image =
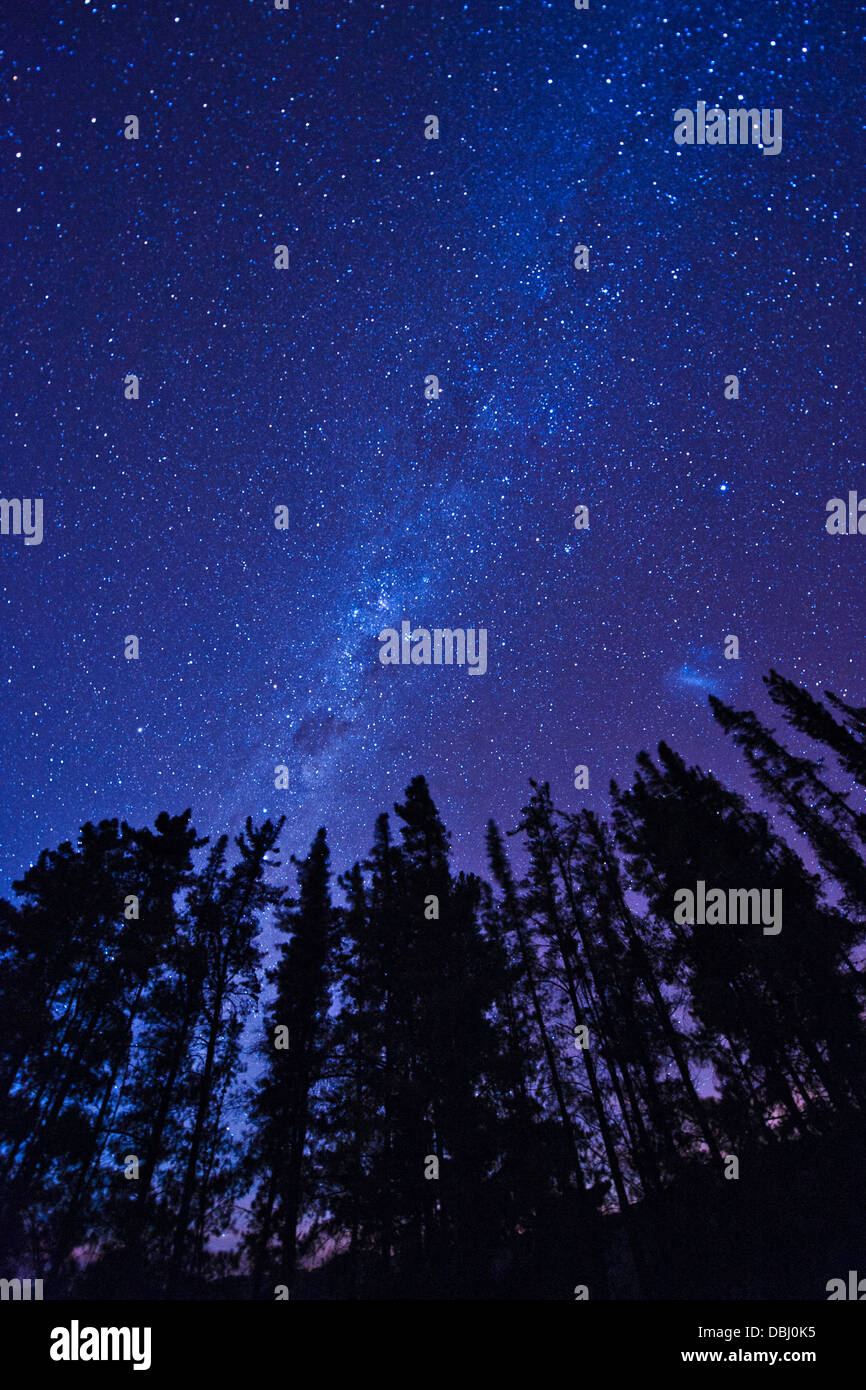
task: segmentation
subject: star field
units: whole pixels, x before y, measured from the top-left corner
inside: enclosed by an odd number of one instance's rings
[[[366,852],[374,818],[422,771],[453,835],[457,865],[482,870],[486,818],[513,826],[530,777],[549,781],[560,805],[605,807],[609,779],[628,782],[636,751],[662,739],[742,790],[749,778],[708,712],[708,692],[766,713],[761,677],[773,666],[797,682],[864,703],[863,538],[826,535],[825,502],[866,484],[862,466],[862,13],[829,5],[599,2],[580,13],[566,0],[300,1],[283,13],[267,3],[60,3],[47,14],[25,6],[3,22],[4,106],[2,496],[44,498],[44,543],[0,536],[3,650],[2,891],[40,852],[105,815],[143,824],[190,805],[201,834],[238,829],[246,816],[287,815],[284,847],[301,854],[324,823],[340,870]],[[754,148],[678,148],[672,112],[698,102],[784,109],[784,145],[773,158]],[[414,625],[488,629],[488,672],[380,665],[377,633],[406,619]],[[590,767],[590,793],[573,791],[574,765]],[[589,271],[573,269],[574,244],[590,247]],[[140,377],[140,400],[124,400],[125,374]],[[140,660],[124,660],[125,635],[140,636]],[[739,636],[740,661],[724,660],[725,635]],[[274,791],[274,765],[289,766],[289,790]],[[724,399],[726,374],[739,375],[740,399]],[[140,139],[123,138],[126,114],[139,116]],[[589,506],[589,531],[573,528],[576,505]],[[289,270],[274,269],[275,245],[289,246]],[[440,139],[424,140],[427,114],[439,116]],[[439,376],[441,398],[424,399],[429,373]],[[275,506],[289,507],[288,530],[274,529]]]

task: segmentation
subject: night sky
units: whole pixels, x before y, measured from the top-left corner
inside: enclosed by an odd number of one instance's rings
[[[268,0],[54,0],[49,7],[9,0],[3,20],[2,496],[44,499],[43,544],[0,535],[3,701],[0,890],[87,819],[121,816],[137,826],[190,806],[200,834],[237,831],[246,816],[287,815],[282,849],[304,854],[318,825],[327,825],[337,870],[368,850],[373,821],[421,771],[454,837],[456,866],[481,870],[487,816],[513,827],[532,777],[550,781],[558,805],[606,807],[608,780],[631,781],[635,752],[662,739],[744,790],[749,777],[708,711],[707,692],[766,713],[761,676],[771,668],[864,705],[864,538],[826,534],[826,501],[866,487],[862,329],[863,11],[841,4],[601,2],[576,12],[571,0],[296,0],[282,13]],[[489,670],[382,666],[376,634],[407,619],[415,626],[487,629]],[[698,103],[783,109],[783,148],[676,146],[673,112]],[[589,765],[590,792],[573,790],[574,765]],[[139,375],[141,400],[124,400],[125,374]],[[725,635],[739,636],[740,661],[723,659]],[[140,637],[140,660],[124,660],[125,635]],[[575,244],[589,246],[589,271],[573,268]],[[724,377],[739,375],[740,400],[724,399]],[[574,507],[589,506],[590,530],[574,530]],[[139,141],[123,138],[125,115],[139,116]],[[289,766],[289,790],[274,790],[275,765]],[[275,245],[289,246],[289,270],[274,269]],[[436,373],[442,396],[425,400],[425,376]],[[423,138],[427,115],[439,117],[439,141]],[[275,506],[289,507],[288,530],[274,528]]]

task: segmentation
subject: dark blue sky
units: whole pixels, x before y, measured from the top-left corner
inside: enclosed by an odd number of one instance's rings
[[[238,829],[245,815],[287,814],[284,849],[304,853],[318,825],[328,825],[337,870],[367,850],[374,818],[422,771],[453,833],[458,866],[480,868],[487,815],[513,826],[530,776],[548,780],[563,809],[605,804],[609,778],[628,783],[636,751],[661,739],[744,789],[750,783],[706,709],[707,691],[766,712],[761,676],[772,666],[805,685],[864,703],[864,538],[826,535],[826,501],[865,486],[862,323],[863,12],[839,4],[599,2],[579,13],[569,1],[298,0],[283,14],[268,0],[14,4],[3,26],[2,496],[44,498],[43,544],[1,535],[3,729],[0,888],[86,820],[119,815],[138,825],[191,805],[201,834]],[[376,633],[405,619],[423,627],[486,627],[489,671],[381,666]],[[783,149],[677,147],[673,111],[698,103],[783,109]],[[141,400],[123,400],[125,373],[140,375]],[[590,793],[573,791],[575,764],[589,765]],[[576,242],[590,246],[589,272],[572,268]],[[124,661],[123,638],[139,635],[141,660]],[[725,634],[739,636],[740,661],[723,660]],[[273,790],[275,764],[290,767],[290,790]],[[740,400],[723,399],[726,374],[739,374]],[[572,528],[578,503],[590,506],[589,532]],[[274,245],[290,247],[290,269],[274,270]],[[424,400],[426,374],[439,375],[441,399]],[[140,140],[122,138],[128,113],[140,117]],[[273,528],[275,505],[289,506],[289,530]],[[439,117],[440,140],[424,140],[424,118]]]

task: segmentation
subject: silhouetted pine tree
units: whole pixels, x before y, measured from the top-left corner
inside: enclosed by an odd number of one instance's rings
[[[554,1102],[553,1111],[555,1129],[538,1127],[533,1139],[538,1160],[536,1164],[535,1201],[536,1206],[550,1190],[544,1178],[556,1183],[560,1194],[567,1194],[575,1183],[581,1189],[586,1187],[577,1135],[569,1103],[569,1092],[563,1072],[563,1064],[551,1034],[542,1000],[541,970],[524,903],[518,891],[498,827],[492,820],[488,823],[487,852],[491,871],[502,896],[500,910],[503,929],[512,946],[513,971],[519,987],[526,996],[529,1025],[544,1058],[543,1088],[550,1091]]]
[[[503,1251],[513,1251],[517,1236],[532,1230],[540,1179],[546,1168],[543,1152],[545,1136],[543,1096],[547,1092],[539,1077],[539,1070],[546,1065],[532,1014],[531,998],[525,980],[525,965],[504,903],[496,901],[489,887],[485,884],[482,905],[482,920],[485,933],[496,953],[496,972],[501,984],[493,1013],[496,1049],[487,1062],[488,1088],[498,1110],[499,1154],[494,1180],[494,1198],[499,1216],[497,1227]],[[501,854],[500,868],[505,878],[511,877],[498,829],[492,820],[488,827],[489,858]]]
[[[270,1279],[293,1290],[299,1243],[299,1224],[305,1195],[313,1198],[305,1179],[307,1138],[311,1127],[314,1089],[322,1077],[328,1045],[328,991],[329,959],[335,939],[336,915],[329,896],[329,854],[325,829],[319,829],[306,860],[297,861],[299,900],[283,899],[277,917],[277,926],[291,937],[280,949],[280,961],[267,978],[276,986],[276,996],[267,1016],[266,1035],[260,1050],[266,1058],[266,1069],[257,1087],[252,1107],[251,1167],[258,1180],[251,1223],[246,1239],[250,1253],[254,1290],[259,1297]]]
[[[731,1067],[731,1054],[745,1056],[748,1073],[761,1084],[765,1123],[783,1106],[790,1125],[803,1130],[829,1103],[843,1110],[856,1103],[860,1085],[848,1066],[850,1047],[856,1048],[859,1028],[855,992],[838,974],[839,936],[837,916],[820,904],[817,879],[806,871],[796,854],[771,830],[765,815],[747,811],[742,798],[724,788],[718,780],[696,768],[691,769],[663,743],[659,747],[661,773],[645,753],[638,757],[640,771],[631,790],[617,796],[617,827],[636,883],[647,896],[656,918],[668,924],[692,999],[691,1010],[702,1026],[704,1044],[720,1076],[736,1083]],[[783,927],[779,935],[764,935],[761,926],[674,926],[674,894],[679,887],[693,889],[699,878],[710,888],[782,889]]]
[[[277,841],[283,822],[266,821],[256,829],[248,817],[245,828],[235,839],[240,859],[228,872],[220,862],[210,877],[210,894],[194,903],[206,961],[198,1026],[204,1055],[190,1076],[190,1127],[170,1204],[173,1230],[167,1277],[170,1290],[177,1290],[184,1275],[194,1273],[200,1265],[203,1241],[208,1233],[208,1221],[195,1211],[209,1211],[214,1158],[208,1158],[208,1134],[219,1130],[226,1089],[236,1075],[240,1064],[240,1023],[259,996],[258,968],[262,955],[255,941],[260,911],[277,899],[277,891],[266,886],[263,877],[268,855]],[[227,841],[223,836],[216,847],[224,852]]]
[[[621,1134],[627,1135],[630,1167],[638,1175],[644,1192],[658,1192],[676,1166],[677,1136],[681,1114],[688,1109],[688,1097],[671,1095],[671,1084],[660,1077],[667,1049],[668,1004],[662,996],[658,940],[652,942],[653,965],[645,943],[650,937],[649,927],[625,903],[625,888],[610,831],[588,810],[565,820],[564,842],[573,861],[575,881],[579,884],[582,908],[578,919],[591,969],[600,1022],[598,1048],[605,1063],[621,1118]]]
[[[403,860],[399,848],[392,843],[388,813],[383,813],[376,819],[372,851],[364,866],[371,876],[368,898],[368,913],[363,942],[357,943],[365,958],[359,968],[364,974],[371,1010],[379,1013],[380,1023],[364,1046],[370,1065],[366,1068],[365,1083],[379,1100],[375,1113],[381,1117],[381,1142],[366,1146],[369,1157],[367,1169],[373,1182],[374,1215],[371,1224],[378,1228],[378,1249],[381,1274],[386,1288],[390,1281],[400,1206],[397,1191],[399,1138],[405,1083],[401,1081],[407,1037],[411,1023],[411,1001],[406,985],[405,964],[409,948],[409,935],[404,918]],[[381,1172],[381,1184],[376,1195],[374,1173]]]
[[[593,1036],[593,1044],[575,1051],[585,1069],[592,1099],[595,1123],[601,1136],[607,1165],[622,1208],[629,1204],[596,1061],[597,1039],[605,1037],[588,954],[588,940],[585,921],[578,903],[570,856],[555,816],[548,784],[542,786],[532,783],[533,793],[523,810],[519,829],[525,832],[530,855],[530,881],[533,887],[526,901],[529,912],[536,911],[537,926],[550,944],[556,967],[562,972],[573,1027],[586,1027]]]
[[[183,1147],[185,1112],[190,1102],[193,1040],[202,1009],[207,972],[210,907],[224,872],[227,841],[224,836],[213,846],[200,870],[193,876],[171,938],[166,942],[159,971],[142,1017],[118,1121],[126,1151],[139,1159],[138,1178],[125,1184],[106,1205],[104,1241],[122,1247],[126,1269],[146,1283],[148,1269],[165,1271],[170,1237],[171,1205],[163,1200],[163,1187],[171,1187],[179,1150]]]
[[[402,1261],[412,1269],[429,1271],[433,1279],[471,1294],[494,1232],[488,1208],[487,1181],[497,1158],[497,1122],[487,1087],[498,1048],[490,1015],[503,983],[496,969],[501,958],[480,930],[481,885],[473,875],[452,878],[448,863],[449,839],[423,777],[415,777],[395,810],[401,822],[400,874],[395,916],[402,933],[401,970],[391,981],[396,1042],[391,1078],[396,1099],[392,1159],[399,1202],[397,1223]],[[434,1168],[431,1159],[438,1160],[438,1179],[424,1176]]]
[[[370,1291],[375,1280],[372,1267],[382,1209],[383,1021],[385,972],[379,942],[373,939],[368,892],[359,863],[337,880],[347,899],[347,907],[340,912],[340,935],[333,952],[333,971],[336,982],[327,1076],[314,1118],[313,1181],[325,1215],[320,1218],[320,1230],[347,1251],[347,1277],[344,1292],[351,1299]]]
[[[562,1031],[574,1041],[573,1028],[584,1028],[597,1039],[601,1030],[574,919],[576,904],[569,869],[564,858],[548,784],[539,785],[531,780],[532,792],[515,833],[523,832],[529,859],[529,869],[521,901],[522,912],[536,940],[544,944],[540,957],[545,985],[547,1018],[558,1016],[554,991],[558,988],[567,1004],[568,1020]],[[608,1286],[599,1209],[611,1184],[604,1176],[605,1163],[624,1200],[625,1189],[593,1046],[571,1052],[571,1067],[579,1058],[589,1086],[589,1103],[578,1105],[580,1119],[562,1131],[569,1145],[562,1153],[569,1177],[560,1198],[560,1216],[581,1261],[583,1280],[597,1296],[606,1296]],[[578,1083],[574,1078],[568,1090],[579,1097]],[[595,1141],[598,1135],[601,1140],[602,1160]]]
[[[866,866],[852,840],[854,833],[866,834],[866,818],[849,808],[844,796],[832,790],[820,776],[815,761],[790,754],[751,711],[738,712],[711,695],[710,704],[717,721],[743,752],[759,786],[767,797],[782,809],[809,842],[824,870],[843,887],[845,907],[862,916],[866,910]],[[853,926],[850,935],[852,942],[857,933]]]
[[[175,818],[162,813],[156,819],[157,836],[147,829],[134,832],[137,864],[135,883],[138,916],[131,916],[119,943],[118,964],[135,975],[134,994],[127,1017],[128,1043],[125,1055],[117,1060],[106,1086],[94,1124],[94,1136],[86,1161],[81,1165],[54,1237],[52,1264],[56,1268],[82,1236],[81,1224],[91,1195],[91,1204],[102,1210],[106,1204],[105,1182],[93,1193],[103,1155],[115,1138],[115,1129],[134,1050],[133,1031],[148,1014],[161,967],[171,951],[179,927],[176,895],[192,881],[191,851],[206,844],[189,825],[190,810]],[[106,1175],[108,1188],[117,1190],[120,1161],[113,1156]]]
[[[19,940],[6,939],[0,988],[18,991],[17,1009],[33,1007],[34,1023],[12,1035],[7,1078],[4,1167],[8,1208],[27,1209],[41,1230],[39,1244],[54,1271],[77,1238],[94,1187],[115,1108],[118,1085],[128,1063],[134,1025],[146,1003],[155,967],[174,922],[174,893],[186,881],[192,848],[198,844],[187,813],[178,817],[158,816],[155,834],[113,821],[83,826],[77,850],[66,841],[56,852],[47,852],[14,888],[25,898],[17,918]],[[17,921],[7,904],[7,930]]]
[[[785,718],[794,727],[814,740],[827,745],[836,753],[843,769],[862,786],[866,786],[866,709],[850,706],[829,691],[825,691],[826,697],[835,708],[843,713],[843,723],[838,722],[822,703],[772,669],[769,676],[764,678],[770,696],[781,709]]]

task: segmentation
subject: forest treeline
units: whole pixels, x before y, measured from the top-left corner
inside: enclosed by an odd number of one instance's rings
[[[712,714],[748,762],[761,811],[662,742],[654,758],[641,752],[631,787],[612,786],[612,817],[555,809],[548,785],[532,782],[514,828],[487,827],[488,881],[452,868],[448,835],[422,776],[375,825],[369,857],[334,879],[324,828],[289,874],[278,859],[282,822],[248,823],[234,841],[198,837],[189,812],[158,815],[153,830],[107,819],[41,856],[0,904],[0,1274],[43,1277],[47,1296],[424,1298],[818,1296],[863,1237],[857,1165],[866,1133],[866,1038],[861,950],[866,932],[866,815],[855,807],[866,782],[866,713],[827,692],[825,704],[773,671],[768,694],[812,756],[794,756],[758,718],[711,698]],[[772,936],[755,925],[677,925],[673,894],[702,880],[711,888],[782,890],[784,929]],[[518,836],[524,873],[512,869],[507,836]],[[782,813],[797,835],[782,839]]]

